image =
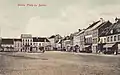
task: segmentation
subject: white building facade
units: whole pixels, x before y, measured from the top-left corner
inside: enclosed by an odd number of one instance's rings
[[[22,52],[30,52],[30,48],[33,44],[33,39],[31,34],[21,34],[22,46]]]
[[[17,51],[22,52],[22,40],[20,38],[16,38],[15,40],[14,38],[14,50]]]

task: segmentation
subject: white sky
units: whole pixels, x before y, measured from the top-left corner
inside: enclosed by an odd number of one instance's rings
[[[63,36],[77,31],[80,28],[86,28],[91,22],[99,20],[100,17],[104,18],[106,20],[114,21],[114,18],[120,16],[120,0],[0,0],[0,23],[1,31],[0,35],[3,37],[16,37],[20,36],[21,33],[30,33],[34,36],[50,36],[54,34],[58,34],[58,33]],[[44,4],[48,6],[35,7],[25,6],[22,7],[17,5],[20,4]]]

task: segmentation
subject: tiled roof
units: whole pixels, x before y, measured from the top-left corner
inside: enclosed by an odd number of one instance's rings
[[[75,36],[80,32],[74,32],[73,35]]]
[[[57,36],[53,35],[49,37],[49,39],[54,38]]]
[[[120,22],[119,21],[113,24],[109,27],[107,29],[107,33],[106,31],[105,35],[117,34],[120,33]],[[113,30],[113,33],[111,33],[111,30]]]
[[[14,44],[14,40],[13,39],[5,38],[6,39],[2,38],[2,40],[1,44]]]
[[[108,31],[109,31],[110,27],[112,24],[110,21],[106,21],[100,24],[100,25],[95,28],[96,29],[98,29],[102,27],[102,32],[99,33],[99,36],[105,36]],[[104,28],[103,28],[106,24],[108,26]]]
[[[114,25],[111,25],[105,28],[104,29],[101,33],[100,36],[104,36],[108,35],[109,32],[113,26]]]
[[[70,40],[70,36],[67,36],[62,39],[64,40]]]
[[[104,22],[102,23],[98,26],[94,29],[99,29],[100,27],[107,23],[108,22]]]
[[[100,22],[100,20],[98,21],[93,23],[93,24],[86,28],[87,29],[89,29],[96,25],[96,24]]]
[[[22,41],[22,39],[14,39],[14,41]]]
[[[61,41],[61,39],[59,39],[54,42],[56,43],[60,43]]]
[[[94,23],[89,27],[88,27],[86,31],[90,31],[96,28],[102,24],[104,22],[100,21],[98,21]]]
[[[47,38],[41,37],[33,37],[33,42],[45,42],[46,39],[46,42],[50,42]]]
[[[77,34],[75,35],[77,36],[81,34],[84,33],[85,29],[83,29]]]
[[[118,23],[115,23],[113,28],[112,28],[114,32],[114,34],[120,33],[120,22],[116,22]]]

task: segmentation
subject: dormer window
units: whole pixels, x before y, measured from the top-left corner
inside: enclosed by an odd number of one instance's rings
[[[120,28],[119,28],[115,30],[118,32],[120,32]]]
[[[111,34],[113,34],[113,30],[111,30]]]

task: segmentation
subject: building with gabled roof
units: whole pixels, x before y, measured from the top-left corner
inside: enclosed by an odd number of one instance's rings
[[[21,53],[22,49],[22,39],[20,38],[14,38],[14,51],[20,51]]]
[[[34,48],[32,51],[40,52],[42,50],[40,49],[45,50],[49,50],[50,42],[46,37],[33,37],[33,43],[32,47]]]
[[[95,53],[96,53],[100,50],[102,50],[101,45],[99,41],[100,41],[100,36],[102,36],[102,31],[104,31],[104,29],[111,26],[113,24],[109,21],[102,21],[99,25],[95,26],[93,30],[92,31],[92,52]]]
[[[92,47],[93,39],[92,41],[93,29],[94,29],[102,23],[100,20],[93,23],[93,24],[86,28],[86,30],[84,32],[84,43],[85,41],[84,46],[84,51],[88,52],[92,52]]]
[[[54,35],[53,35],[48,38],[51,44],[51,50],[60,50],[62,45],[61,40],[62,40],[62,36],[61,36],[58,34]]]
[[[79,52],[83,50],[84,40],[84,33],[85,29],[80,29],[75,35],[74,33],[73,40],[73,45],[74,47],[77,46],[80,48],[74,51]]]
[[[110,51],[112,53],[118,54],[116,53],[120,52],[120,19],[116,19],[116,22],[112,24],[112,25],[105,29],[106,30],[106,34],[104,30],[102,33],[104,33],[103,37],[106,37],[106,41],[104,45],[103,46],[103,50],[108,51]]]

